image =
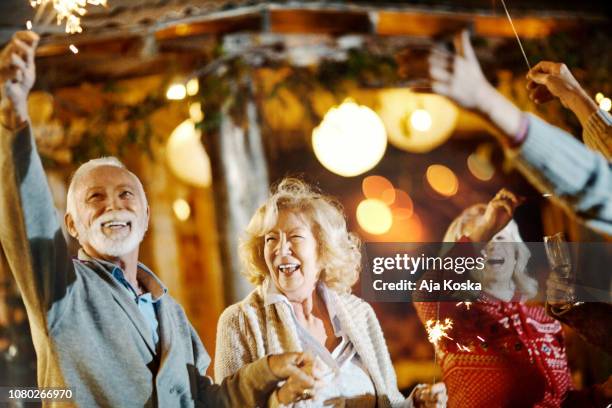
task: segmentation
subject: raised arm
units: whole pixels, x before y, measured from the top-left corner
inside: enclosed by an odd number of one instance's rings
[[[65,297],[68,280],[74,277],[58,218],[30,128],[27,101],[28,94],[35,81],[34,56],[39,37],[33,32],[17,32],[0,54],[0,80],[2,87],[0,121],[0,166],[3,180],[0,184],[0,240],[9,266],[22,295],[31,323],[45,330],[51,326],[61,307],[57,301]]]
[[[430,74],[433,81],[432,86],[435,92],[449,97],[463,107],[477,112],[500,130],[500,142],[509,147],[516,153],[519,160],[519,168],[528,179],[539,189],[544,192],[553,192],[558,200],[577,215],[589,226],[612,235],[612,165],[601,155],[590,150],[566,132],[548,124],[534,116],[525,114],[490,85],[483,75],[466,31],[461,36],[462,55],[449,55],[442,52],[434,52],[430,58]]]
[[[605,111],[599,109],[596,103],[581,86],[572,74],[568,67],[563,63],[547,61],[541,61],[527,73],[527,87],[530,99],[538,104],[546,103],[558,97],[562,105],[574,113],[583,127],[583,142],[592,149],[599,152],[609,160],[612,159],[612,117]]]

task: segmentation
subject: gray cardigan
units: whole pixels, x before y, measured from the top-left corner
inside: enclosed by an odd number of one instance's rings
[[[40,387],[72,387],[78,405],[84,407],[190,407],[194,406],[235,407],[263,406],[278,380],[272,373],[265,358],[249,365],[220,385],[216,385],[204,374],[211,360],[180,305],[166,294],[160,301],[158,311],[161,350],[156,354],[149,327],[133,299],[100,263],[69,258],[41,162],[28,128],[14,134],[0,127],[0,166],[3,178],[0,189],[0,237],[3,253],[21,292],[29,318],[38,359],[38,382]]]

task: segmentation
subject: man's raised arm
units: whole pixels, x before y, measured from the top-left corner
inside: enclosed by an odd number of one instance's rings
[[[32,325],[45,329],[51,326],[54,318],[60,311],[56,301],[66,296],[67,279],[74,280],[66,245],[41,162],[29,124],[27,98],[35,80],[34,58],[39,36],[32,32],[24,31],[16,33],[0,53],[0,83],[1,87],[0,114],[0,168],[2,175],[0,186],[0,241],[10,268],[20,290]]]

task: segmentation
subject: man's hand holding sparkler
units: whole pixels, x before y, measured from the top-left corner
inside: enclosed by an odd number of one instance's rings
[[[1,103],[0,124],[6,128],[13,131],[25,125],[29,118],[27,102],[28,95],[34,84],[36,75],[34,61],[36,48],[40,39],[36,33],[29,31],[20,31],[15,33],[10,41],[0,53],[0,85]]]

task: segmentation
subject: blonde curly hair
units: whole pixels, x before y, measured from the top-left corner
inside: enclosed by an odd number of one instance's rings
[[[270,195],[264,204],[258,208],[249,223],[240,244],[239,254],[243,265],[243,273],[252,284],[260,286],[269,274],[264,257],[264,236],[276,225],[280,211],[297,211],[305,217],[317,242],[318,261],[322,267],[319,278],[331,289],[340,292],[350,292],[353,285],[357,282],[361,268],[360,240],[352,233],[348,232],[346,222],[341,204],[334,198],[323,194],[302,180],[295,178],[285,178],[271,188]]]

